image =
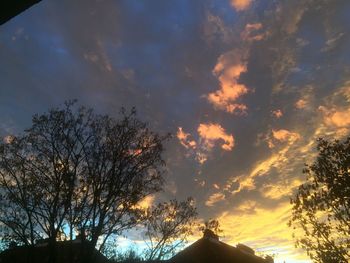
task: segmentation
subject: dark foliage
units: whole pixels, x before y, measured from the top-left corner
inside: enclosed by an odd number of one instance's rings
[[[223,231],[220,227],[220,222],[216,219],[210,219],[206,221],[205,221],[203,225],[199,227],[199,230],[204,233],[208,231],[209,230],[214,234],[219,237],[223,232]]]
[[[338,262],[349,262],[350,258],[350,152],[350,137],[343,142],[336,140],[332,142],[322,139],[318,140],[318,156],[315,162],[311,165],[307,165],[303,172],[307,177],[307,182],[300,186],[297,193],[290,201],[293,206],[292,215],[289,225],[295,229],[302,232],[303,236],[297,235],[296,247],[297,246],[305,249],[310,257],[316,262]]]

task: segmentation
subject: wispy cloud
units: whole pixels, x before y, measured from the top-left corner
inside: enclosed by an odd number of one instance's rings
[[[292,147],[300,137],[299,133],[289,131],[284,129],[278,130],[272,130],[271,137],[267,137],[267,143],[270,148],[274,148],[277,143],[284,143],[277,151],[267,158],[256,163],[256,164],[248,174],[239,176],[233,180],[233,183],[239,183],[239,187],[231,193],[236,194],[244,190],[249,191],[256,189],[256,181],[258,177],[268,176],[272,169],[274,168],[278,169],[282,172],[283,171],[282,167],[285,167],[288,162],[289,156],[293,156],[295,153],[295,147],[296,146]]]
[[[241,32],[241,37],[243,41],[258,41],[262,40],[269,35],[267,31],[263,32],[263,27],[261,23],[252,23],[254,24],[247,23],[245,27],[242,33]]]
[[[215,193],[209,196],[208,200],[205,203],[205,205],[210,207],[215,205],[217,203],[221,201],[225,200],[225,195],[223,193],[217,192],[219,193]]]
[[[286,226],[286,219],[290,214],[290,206],[288,202],[282,203],[273,209],[263,207],[256,202],[248,200],[230,211],[222,213],[218,218],[221,224],[225,236],[224,241],[232,244],[243,243],[255,249],[256,251],[275,255],[275,262],[285,262],[289,263],[296,262],[309,262],[308,258],[305,253],[293,249],[293,239],[292,234]]]

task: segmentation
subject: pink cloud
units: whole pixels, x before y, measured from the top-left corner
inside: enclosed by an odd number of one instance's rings
[[[214,68],[213,73],[218,78],[220,85],[220,89],[212,93],[208,94],[207,98],[210,103],[217,109],[224,110],[227,112],[235,114],[242,114],[246,113],[247,107],[245,104],[239,103],[237,101],[240,97],[247,93],[248,93],[248,89],[245,85],[238,83],[238,79],[242,73],[246,72],[246,65],[240,61],[236,54],[229,52],[219,57],[218,62]]]
[[[185,148],[189,150],[188,155],[194,155],[196,160],[201,164],[207,161],[209,155],[215,145],[220,144],[222,149],[225,151],[229,151],[233,149],[234,145],[234,138],[232,134],[228,134],[221,125],[217,124],[210,123],[208,124],[200,124],[197,129],[198,134],[199,138],[195,141],[196,140],[191,139],[191,134],[183,131],[182,127],[179,127],[177,133],[177,137],[179,141]]]

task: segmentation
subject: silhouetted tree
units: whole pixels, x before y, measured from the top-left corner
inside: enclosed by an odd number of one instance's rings
[[[143,261],[141,257],[139,256],[135,250],[131,248],[123,253],[117,253],[116,257],[110,261],[114,262],[119,263],[117,262],[130,263],[134,263],[141,262]]]
[[[33,245],[36,239],[40,238],[41,234],[36,231],[37,224],[34,217],[34,207],[35,199],[32,193],[32,179],[26,169],[26,159],[22,156],[18,158],[18,153],[25,145],[24,141],[12,136],[8,136],[6,139],[6,145],[0,145],[1,158],[0,162],[1,166],[0,173],[1,191],[0,218],[2,225],[2,230],[1,243],[8,242],[17,242],[20,244]]]
[[[92,110],[83,107],[77,108],[74,101],[66,103],[63,109],[53,109],[42,115],[34,115],[32,123],[32,127],[19,136],[6,137],[0,148],[0,191],[2,195],[0,211],[0,222],[4,224],[7,232],[7,237],[25,244],[33,244],[38,238],[49,237],[52,257],[51,263],[55,260],[54,254],[56,240],[64,233],[70,241],[78,231],[87,242],[90,248],[86,254],[86,260],[90,260],[93,250],[99,241],[101,250],[109,236],[121,234],[125,230],[139,223],[140,212],[135,205],[146,196],[160,190],[163,182],[162,176],[164,163],[162,159],[163,143],[168,136],[161,136],[149,130],[147,124],[137,119],[135,109],[128,113],[122,108],[119,121],[107,116],[95,115]]]
[[[208,230],[213,231],[211,232],[218,236],[221,234],[222,234],[223,230],[220,227],[220,222],[216,219],[210,219],[206,221],[205,220],[204,225],[200,226],[199,230],[203,232],[203,233]]]
[[[343,142],[336,140],[332,142],[323,139],[319,139],[317,148],[319,152],[316,161],[311,165],[307,165],[303,172],[307,177],[307,182],[300,186],[296,194],[290,201],[293,206],[291,219],[289,225],[303,232],[305,236],[297,237],[296,246],[304,248],[312,259],[316,262],[349,262],[350,258],[350,155],[350,137]]]
[[[145,252],[147,260],[158,260],[167,258],[172,255],[187,242],[187,238],[192,234],[196,224],[195,221],[197,214],[193,199],[189,198],[185,201],[179,202],[176,200],[172,200],[168,202],[159,203],[157,206],[150,207],[147,211],[147,219],[145,223],[145,240],[148,247]]]

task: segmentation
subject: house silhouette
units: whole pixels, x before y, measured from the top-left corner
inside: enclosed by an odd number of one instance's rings
[[[39,240],[35,246],[14,246],[4,251],[0,255],[0,263],[48,263],[50,256],[50,251],[47,238],[42,240]],[[83,256],[85,251],[87,251],[88,242],[81,242],[81,240],[75,240],[71,241],[57,241],[56,246],[56,263],[78,263],[82,262]],[[109,263],[108,259],[98,251],[95,248],[93,255],[95,263]]]
[[[168,260],[160,261],[143,261],[149,263],[163,262],[170,263],[273,263],[273,259],[271,257],[263,258],[256,256],[254,250],[243,244],[239,244],[235,247],[220,241],[218,236],[213,231],[206,229],[202,238],[178,253],[175,256]],[[47,240],[41,240],[34,247],[23,246],[10,248],[0,254],[0,263],[47,263],[49,259],[49,248]],[[74,240],[72,241],[59,241],[56,246],[57,256],[57,263],[73,263],[82,262],[83,253],[87,248],[88,243],[81,240]],[[107,263],[110,261],[99,252],[96,249],[93,254],[95,263]]]
[[[218,236],[212,231],[208,229],[206,229],[202,238],[198,240],[177,254],[168,261],[174,263],[273,263],[273,259],[270,257],[263,258],[256,256],[254,250],[243,244],[239,244],[235,247],[220,241]]]

